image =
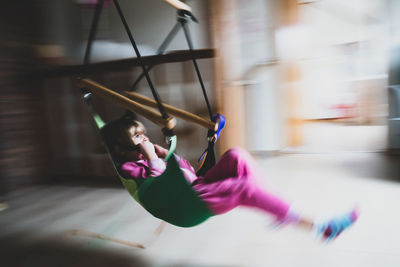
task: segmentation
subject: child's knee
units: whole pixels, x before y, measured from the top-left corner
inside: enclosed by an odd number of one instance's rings
[[[251,158],[250,154],[245,150],[239,147],[236,147],[229,149],[226,153],[230,155],[230,157],[237,159]]]

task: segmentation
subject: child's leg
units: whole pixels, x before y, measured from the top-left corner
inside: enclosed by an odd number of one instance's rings
[[[337,236],[356,221],[358,214],[354,211],[341,217],[320,225],[315,225],[314,220],[303,216],[291,210],[289,204],[280,198],[259,187],[256,182],[259,173],[252,158],[246,151],[239,149],[232,149],[223,155],[221,159],[205,176],[200,179],[200,183],[194,185],[194,189],[199,193],[199,196],[207,202],[215,214],[221,214],[231,210],[240,205],[257,208],[275,216],[278,221],[282,223],[290,223],[309,230],[317,228],[327,237],[332,238]]]
[[[240,205],[259,208],[275,216],[280,220],[286,217],[289,210],[289,204],[259,187],[256,182],[259,172],[256,167],[254,160],[248,152],[239,148],[235,148],[226,152],[215,166],[201,179],[201,184],[195,184],[194,188],[199,194],[210,206],[216,214],[224,213]]]
[[[313,219],[305,217],[298,213],[292,211],[287,203],[281,199],[263,190],[257,188],[249,194],[244,193],[240,199],[240,205],[241,205],[259,208],[267,212],[276,216],[277,224],[292,224],[310,231],[316,229],[318,235],[322,235],[322,237],[328,241],[330,241],[338,237],[341,233],[352,225],[357,221],[359,215],[357,209],[355,209],[339,217],[327,221],[327,222],[316,224]]]
[[[280,198],[264,190],[257,187],[255,188],[250,188],[249,186],[248,190],[243,191],[241,195],[239,204],[245,206],[258,208],[266,212],[276,216],[277,220],[282,220],[287,216],[290,209],[290,205],[286,202]],[[293,218],[293,220],[299,220],[298,215],[297,218]]]
[[[248,152],[242,149],[238,148],[233,148],[224,153],[220,160],[207,172],[203,178],[207,182],[212,182],[222,180],[227,178],[236,177],[246,177],[251,176],[253,177],[258,175],[258,171],[255,164],[254,160]]]

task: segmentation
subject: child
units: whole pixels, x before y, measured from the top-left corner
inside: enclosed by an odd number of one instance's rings
[[[214,214],[223,214],[239,206],[244,206],[257,208],[275,216],[278,224],[293,224],[310,230],[314,229],[325,238],[331,240],[339,235],[357,220],[358,214],[355,209],[341,217],[319,224],[308,218],[302,216],[291,209],[289,204],[258,186],[255,181],[259,175],[252,157],[245,151],[239,148],[235,148],[227,151],[216,164],[202,177],[197,177],[193,167],[183,158],[175,155],[187,181],[198,195],[208,206]],[[137,179],[161,175],[167,166],[163,160],[169,151],[157,144],[152,144],[145,134],[146,130],[142,123],[128,118],[124,118],[112,123],[112,127],[108,127],[105,135],[107,142],[112,148],[121,170],[125,176]]]

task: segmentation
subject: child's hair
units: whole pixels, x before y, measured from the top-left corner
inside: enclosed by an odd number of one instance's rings
[[[101,131],[107,146],[115,159],[119,164],[123,163],[124,159],[123,152],[131,151],[137,148],[137,147],[133,142],[131,138],[130,129],[135,126],[135,134],[145,134],[146,130],[143,124],[136,120],[129,118],[123,117],[121,119],[109,122],[103,127]]]

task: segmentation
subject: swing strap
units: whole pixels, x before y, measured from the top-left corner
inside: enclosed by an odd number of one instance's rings
[[[95,38],[96,33],[99,20],[103,5],[104,0],[98,0],[98,2],[96,5],[94,17],[92,23],[91,29],[90,30],[89,37],[86,48],[84,57],[84,61],[83,63],[84,65],[88,65],[90,60],[91,50],[93,42],[93,41]]]
[[[191,36],[187,24],[187,20],[185,19],[181,19],[180,22],[183,28],[187,43],[189,47],[189,51],[191,52],[193,65],[194,65],[195,69],[203,94],[207,107],[210,118],[212,120],[213,113],[208,98],[207,94],[201,74],[196,60],[193,54],[193,45]],[[185,14],[187,13],[183,13],[181,14]],[[184,15],[182,16],[186,16],[188,15]]]
[[[138,49],[135,41],[128,25],[124,16],[121,8],[118,2],[118,0],[113,0],[114,4],[116,8],[120,18],[124,26],[126,32],[128,36],[134,50],[141,66],[142,70],[145,75],[148,84],[152,92],[153,96],[157,103],[157,106],[163,118],[167,120],[168,116],[162,104],[161,99],[151,80],[150,76],[146,67],[143,62],[140,52]],[[168,133],[168,135],[173,135],[172,130],[168,132],[164,131],[164,134]]]
[[[202,167],[204,162],[203,158],[207,156],[208,152],[209,151],[213,151],[214,149],[214,145],[219,137],[222,130],[225,126],[225,118],[223,115],[219,114],[214,114],[212,117],[212,121],[217,124],[217,128],[213,130],[211,128],[209,131],[208,135],[209,141],[209,145],[201,155],[198,160],[198,162],[201,162],[200,167],[201,168]]]
[[[210,119],[212,119],[213,114],[205,88],[203,80],[196,60],[193,51],[194,51],[192,39],[187,24],[190,19],[197,23],[198,21],[195,17],[191,12],[191,8],[186,4],[180,1],[176,0],[166,0],[166,2],[172,6],[177,9],[178,22],[173,28],[161,45],[156,54],[159,55],[163,53],[168,45],[172,38],[179,30],[179,23],[183,29],[186,41],[188,45],[193,64],[195,68],[196,74],[198,78],[207,107]],[[150,71],[153,66],[146,67],[146,71],[142,72],[131,87],[132,92],[139,82],[146,74],[146,72]]]

